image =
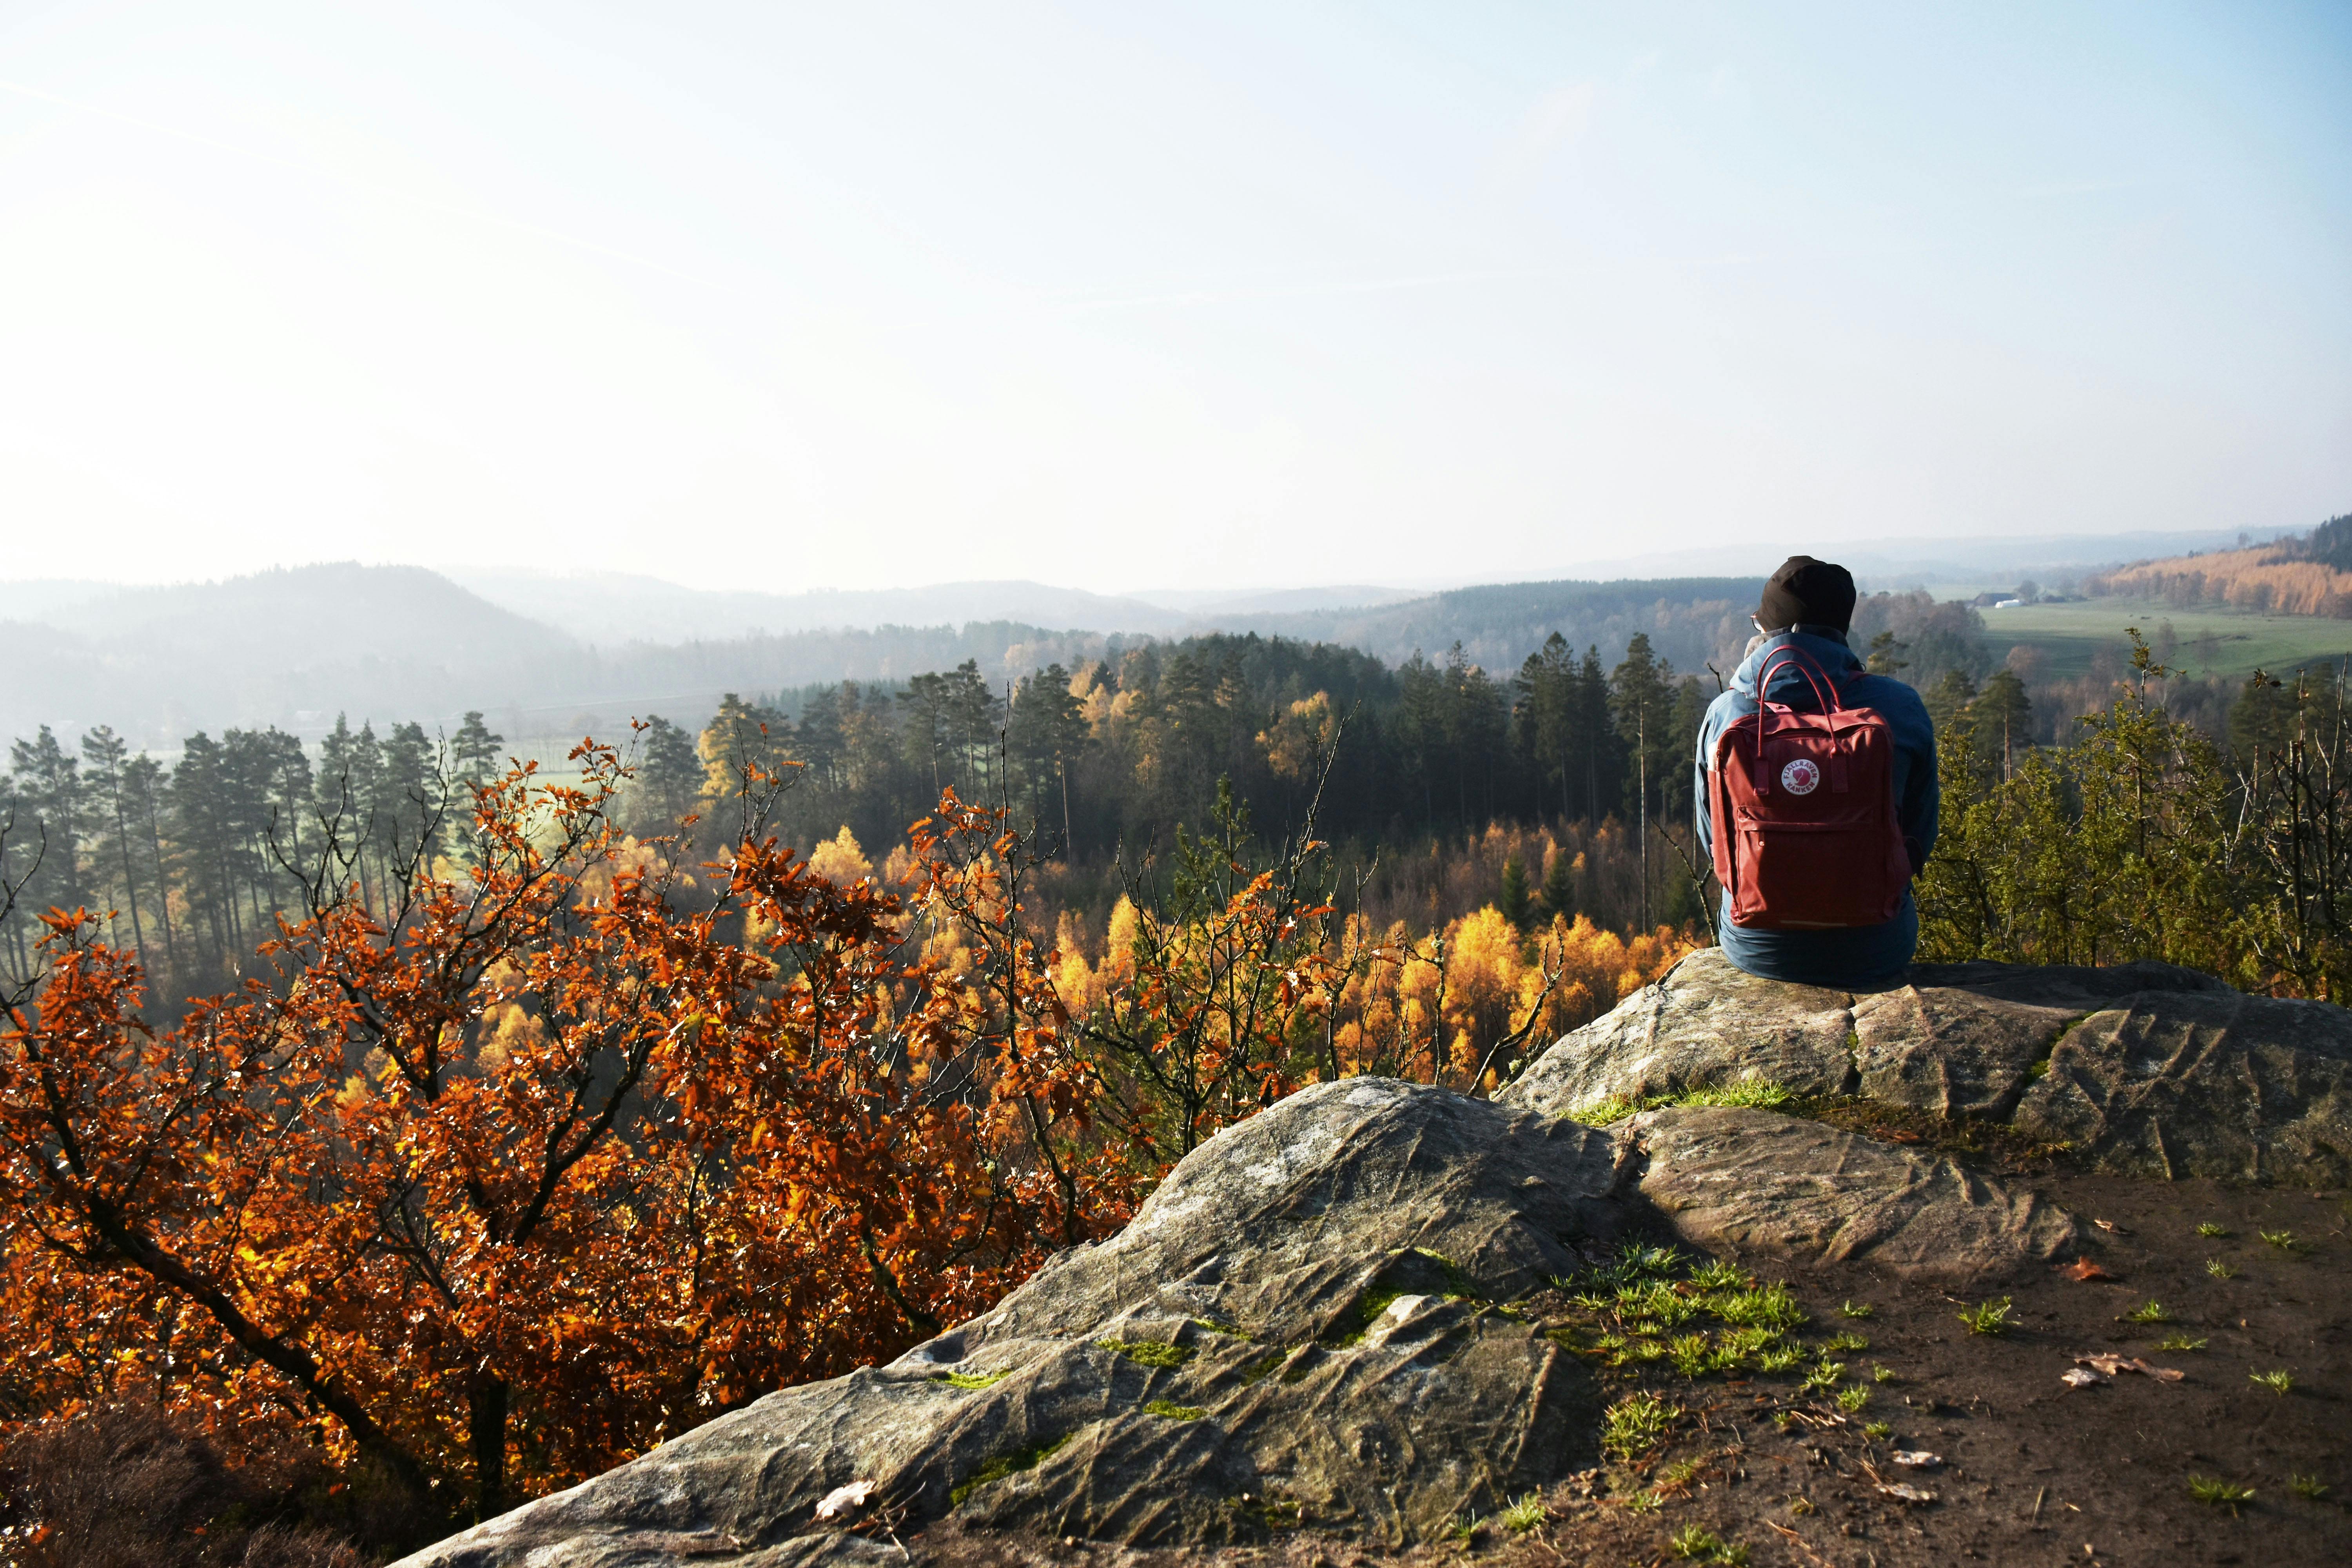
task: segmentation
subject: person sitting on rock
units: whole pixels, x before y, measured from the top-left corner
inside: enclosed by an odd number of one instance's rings
[[[1798,554],[1771,574],[1753,618],[1758,634],[1727,689],[1712,702],[1698,734],[1695,797],[1699,840],[1709,847],[1722,889],[1717,935],[1727,957],[1741,970],[1768,978],[1848,990],[1889,979],[1907,969],[1916,946],[1919,922],[1910,887],[1936,842],[1939,802],[1934,727],[1917,693],[1903,681],[1869,673],[1846,641],[1857,592],[1846,568]]]

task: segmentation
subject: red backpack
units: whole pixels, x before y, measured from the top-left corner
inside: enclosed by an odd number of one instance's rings
[[[1845,707],[1833,679],[1799,650],[1783,647],[1767,664],[1757,683],[1758,709],[1752,726],[1743,719],[1727,725],[1717,742],[1708,778],[1715,872],[1727,892],[1730,921],[1745,929],[1811,929],[1880,925],[1897,915],[1913,869],[1895,812],[1893,734],[1885,717],[1869,706]],[[1795,668],[1813,689],[1821,711],[1804,713],[1765,697],[1771,678],[1783,665]]]

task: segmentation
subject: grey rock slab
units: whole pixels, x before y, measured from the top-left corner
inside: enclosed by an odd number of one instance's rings
[[[412,1568],[857,1562],[869,1546],[816,1522],[814,1507],[833,1489],[862,1479],[906,1529],[958,1510],[973,1522],[1143,1546],[1228,1542],[1297,1519],[1393,1542],[1432,1536],[1466,1507],[1483,1511],[1597,1459],[1598,1389],[1584,1365],[1494,1305],[1581,1263],[1575,1247],[1607,1244],[1629,1223],[1617,1190],[1622,1141],[1566,1121],[1393,1080],[1359,1079],[1307,1089],[1208,1142],[1181,1162],[1118,1237],[1062,1253],[991,1311],[881,1367],[771,1394],[572,1490],[534,1502],[406,1560]],[[971,1390],[943,1381],[949,1371],[1002,1380]]]
[[[1964,1115],[2006,1120],[2014,1112],[2039,1064],[2048,1059],[2061,1036],[2099,1009],[2147,996],[2157,1005],[2193,1005],[2189,998],[2240,994],[2215,977],[2166,963],[2146,961],[2107,967],[2014,965],[1986,962],[1915,965],[1898,986],[1856,996],[1853,1012],[1859,1093],[1865,1098],[1950,1117]]]
[[[1865,1098],[1950,1117],[1963,1115],[2005,1118],[2024,1092],[2034,1065],[2047,1058],[2060,1035],[2084,1016],[2081,1006],[2029,1003],[1983,995],[1971,990],[1914,984],[1857,997],[1853,1013],[1858,1092]]]
[[[1848,1095],[1935,1114],[2004,1121],[2034,1138],[2065,1142],[2095,1169],[2127,1174],[2342,1184],[2352,1179],[2352,1012],[2326,1004],[2245,996],[2214,977],[2155,961],[2101,967],[1971,963],[1916,965],[1899,983],[1854,994],[1759,979],[1736,970],[1717,949],[1706,949],[1547,1051],[1496,1100],[1552,1114],[1581,1113],[1613,1099],[1637,1103],[1754,1079],[1772,1080],[1802,1096]]]
[[[1847,1260],[1869,1264],[1905,1277],[1956,1283],[1995,1279],[2072,1254],[2077,1237],[2073,1219],[2035,1194],[1971,1174],[1947,1159],[1893,1148],[1824,1124],[1762,1110],[1691,1107],[1642,1112],[1617,1126],[1640,1156],[1638,1191],[1683,1237],[1702,1249],[1736,1258],[1783,1261]]]
[[[1853,1086],[1852,998],[1846,993],[1760,979],[1735,968],[1717,948],[1703,948],[1683,959],[1659,981],[1639,991],[1608,1014],[1559,1040],[1496,1098],[1500,1101],[1559,1116],[1613,1099],[1634,1100],[1751,1078],[1769,1079],[1806,1096],[1850,1093]]]
[[[2101,1172],[2158,1178],[2194,1176],[2340,1186],[2352,1180],[2352,1013],[2329,1004],[2250,996],[2226,989],[2189,994],[2143,993],[2089,1016],[2060,1040],[2042,1076],[2024,1093],[2012,1121],[2019,1129],[2039,1138],[2066,1142]]]

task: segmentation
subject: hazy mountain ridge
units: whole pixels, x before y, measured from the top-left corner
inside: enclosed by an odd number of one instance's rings
[[[814,590],[792,594],[693,589],[649,576],[618,574],[552,574],[448,568],[443,575],[490,604],[572,631],[584,640],[608,647],[626,643],[687,644],[810,632],[1005,621],[1089,631],[1179,635],[1190,626],[1186,613],[1137,597],[1106,595],[1022,581],[963,582],[894,590]]]
[[[974,608],[1033,594],[1036,605],[1142,604],[1023,584],[946,585],[900,595],[803,595],[801,604],[939,606],[943,621],[657,639],[611,634],[611,624],[583,613],[568,627],[517,613],[425,568],[339,564],[278,570],[220,582],[75,595],[35,619],[0,622],[0,650],[18,677],[0,691],[0,733],[28,735],[45,722],[68,734],[106,722],[140,745],[171,747],[194,730],[277,725],[302,733],[320,733],[336,715],[441,719],[478,707],[518,734],[571,732],[587,720],[606,730],[646,708],[698,723],[723,690],[768,691],[822,681],[896,680],[973,659],[993,685],[1045,665],[1104,657],[1132,640],[1218,630],[1348,644],[1397,663],[1420,648],[1437,659],[1458,639],[1471,659],[1506,676],[1552,631],[1614,651],[1639,630],[1680,668],[1696,668],[1725,638],[1742,637],[1754,580],[1521,584],[1455,590],[1386,605],[1191,616],[1148,605],[1146,625],[1103,630],[953,613],[969,588]],[[702,615],[703,595],[654,580],[604,579],[592,592],[662,590],[674,625],[680,605],[708,626],[784,595],[709,595],[731,607]]]
[[[1418,595],[1369,585],[1108,595],[1020,581],[952,584],[895,591],[707,592],[639,575],[462,572],[341,563],[159,588],[58,581],[0,584],[0,651],[13,677],[0,690],[0,735],[27,736],[44,722],[68,735],[107,722],[141,746],[173,747],[194,730],[278,725],[307,735],[323,731],[336,715],[449,722],[478,707],[516,736],[604,731],[646,710],[698,724],[724,691],[765,692],[842,679],[895,681],[973,659],[992,687],[1042,666],[1105,657],[1133,642],[1221,631],[1344,645],[1398,665],[1418,653],[1441,663],[1458,641],[1465,658],[1507,679],[1552,632],[1614,658],[1635,632],[1686,673],[1737,658],[1762,574],[1499,583]],[[1893,554],[1937,550],[1970,562],[1997,542],[2013,544],[2018,573],[2091,540],[1954,541],[1916,547],[1892,542],[1838,552],[1866,573]],[[2112,560],[2145,542],[2234,542],[2221,533],[2111,537]]]
[[[1596,643],[1605,653],[1618,653],[1635,632],[1647,633],[1656,652],[1687,672],[1745,643],[1763,579],[1761,575],[1604,582],[1576,580],[1496,584],[1457,589],[1383,607],[1209,619],[1213,629],[1346,644],[1396,665],[1417,653],[1440,662],[1457,640],[1467,660],[1507,677],[1555,630],[1579,650]]]

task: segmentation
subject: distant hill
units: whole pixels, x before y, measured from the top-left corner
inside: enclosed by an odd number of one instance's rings
[[[32,618],[0,622],[0,653],[12,673],[0,690],[0,732],[22,735],[46,721],[69,736],[107,722],[143,744],[171,744],[194,729],[270,723],[314,730],[341,710],[382,717],[457,711],[560,680],[581,647],[559,630],[487,604],[440,575],[422,569],[341,563],[278,570],[212,583],[57,596]]]
[[[45,721],[70,740],[93,724],[110,723],[137,745],[169,751],[197,729],[275,726],[315,737],[341,712],[378,721],[414,719],[451,728],[471,708],[516,742],[617,733],[629,717],[650,711],[698,726],[726,690],[767,694],[841,679],[896,681],[971,660],[996,688],[1046,664],[1116,657],[1133,642],[1224,631],[1340,645],[1398,665],[1417,654],[1443,662],[1452,647],[1504,680],[1553,633],[1612,666],[1637,632],[1681,672],[1729,671],[1747,640],[1760,575],[1502,583],[1399,598],[1393,589],[1332,587],[1214,595],[1108,596],[1020,582],[948,584],[887,594],[705,593],[643,577],[472,574],[469,585],[422,568],[340,563],[164,588],[121,588],[82,583],[0,584],[0,738],[29,735]],[[1874,600],[1873,622],[1899,629],[1913,659],[1912,679],[1981,662],[1981,621],[1943,627],[1927,595]],[[2241,553],[2263,554],[2272,573],[2344,574],[2324,562],[2251,552],[2179,558],[2202,570]],[[2293,549],[2335,549],[2326,531]]]
[[[676,644],[835,629],[945,626],[999,621],[1091,631],[1177,635],[1189,627],[1186,611],[1137,597],[1109,596],[1024,581],[967,582],[898,590],[826,590],[790,594],[697,590],[647,576],[616,574],[553,574],[450,568],[445,575],[493,605],[564,628],[581,640],[610,647],[635,641]]]
[[[1634,632],[1647,633],[1655,650],[1685,672],[1735,657],[1750,634],[1748,617],[1758,601],[1763,580],[1760,576],[1662,579],[1612,582],[1563,581],[1467,587],[1382,606],[1285,614],[1253,614],[1203,616],[1212,627],[1346,644],[1397,664],[1419,651],[1434,661],[1459,640],[1468,659],[1507,677],[1555,630],[1579,651],[1596,644],[1612,665]]]
[[[2261,613],[2352,618],[2352,515],[2344,515],[2316,526],[2308,536],[2285,538],[2255,547],[2144,561],[2087,579],[2084,587],[2090,595],[2157,598],[2179,607],[2219,605]]]
[[[0,738],[27,736],[47,722],[70,742],[94,724],[110,724],[137,746],[173,749],[193,731],[275,725],[307,736],[323,732],[340,711],[379,721],[413,719],[451,726],[466,709],[481,709],[514,737],[617,731],[632,713],[657,710],[699,724],[725,689],[757,691],[844,679],[896,680],[976,658],[992,680],[1026,673],[1034,665],[1101,656],[1118,638],[1003,621],[647,640],[616,637],[600,646],[541,620],[513,613],[424,568],[344,563],[274,571],[208,584],[51,595],[32,617],[0,620],[0,657],[10,675],[0,688]]]
[[[1457,639],[1469,658],[1505,678],[1553,631],[1614,661],[1638,630],[1679,668],[1693,671],[1744,641],[1757,579],[1498,584],[1353,607],[1329,604],[1352,589],[1239,595],[1201,613],[1022,583],[949,584],[890,594],[706,594],[642,577],[476,577],[505,603],[424,568],[339,564],[273,571],[207,584],[139,589],[74,584],[1,596],[0,650],[11,678],[0,690],[0,737],[29,735],[45,721],[68,738],[107,722],[139,745],[169,749],[197,729],[277,726],[311,736],[337,715],[453,724],[465,709],[480,708],[510,737],[613,732],[632,714],[650,710],[698,724],[726,690],[768,691],[845,679],[896,680],[973,659],[993,685],[1045,664],[1113,656],[1129,639],[1221,630],[1345,644],[1400,663],[1418,649],[1439,660]],[[900,624],[854,624],[884,610],[908,614]],[[1033,617],[988,614],[1002,605],[1026,605]]]

